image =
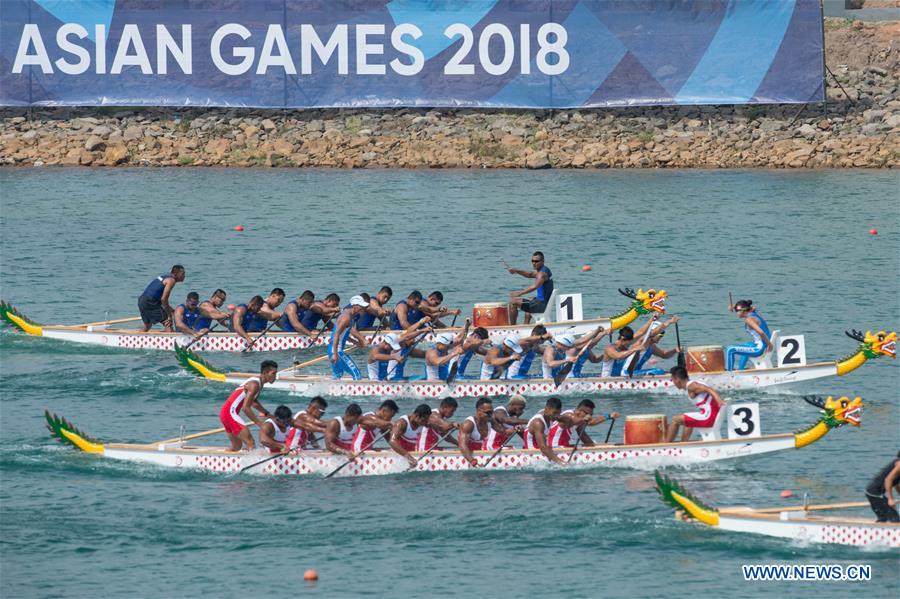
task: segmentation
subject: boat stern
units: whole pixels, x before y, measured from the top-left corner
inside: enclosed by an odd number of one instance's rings
[[[0,299],[0,319],[30,335],[39,336],[43,336],[43,328],[30,320],[19,312],[15,307]]]
[[[182,347],[175,343],[174,348],[177,360],[185,370],[204,378],[221,382],[225,382],[226,378],[225,374],[217,370],[208,363],[186,348]]]
[[[64,418],[51,413],[45,409],[45,416],[47,423],[47,427],[51,435],[63,444],[67,444],[87,453],[95,453],[102,454],[105,450],[103,444],[80,431],[73,425]]]

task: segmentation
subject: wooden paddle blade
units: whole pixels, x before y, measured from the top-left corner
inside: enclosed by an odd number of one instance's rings
[[[569,362],[563,366],[559,372],[553,378],[555,386],[558,388],[565,380],[571,371],[573,367],[573,363]]]

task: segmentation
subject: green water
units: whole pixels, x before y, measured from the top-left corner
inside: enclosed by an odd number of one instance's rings
[[[234,302],[271,289],[337,291],[344,297],[389,283],[399,299],[413,288],[443,291],[451,307],[500,300],[526,282],[503,271],[500,257],[524,268],[532,250],[544,250],[560,291],[583,293],[586,317],[618,312],[628,304],[616,287],[662,287],[670,293],[669,312],[682,315],[681,332],[685,345],[744,342],[747,336],[726,306],[728,293],[753,299],[774,329],[805,336],[809,361],[842,358],[858,345],[843,335],[845,329],[900,329],[900,206],[896,173],[855,171],[777,172],[561,172],[142,170],[0,170],[0,296],[40,323],[73,323],[134,315],[136,298],[151,278],[179,261],[189,274],[174,295],[223,287]],[[623,469],[417,474],[361,479],[227,477],[103,461],[61,447],[49,439],[41,419],[44,407],[59,412],[99,439],[145,442],[214,427],[228,388],[192,379],[166,353],[113,350],[38,339],[5,330],[0,333],[0,593],[3,597],[344,596],[741,596],[898,596],[898,553],[813,546],[680,524],[655,496],[651,473]],[[859,394],[866,402],[861,429],[844,427],[808,449],[672,472],[709,503],[724,505],[778,505],[782,488],[817,502],[863,500],[862,490],[873,473],[900,449],[900,367],[883,358],[842,379],[823,379],[792,389],[740,396],[760,402],[763,433],[790,432],[814,422],[818,414],[801,400],[802,393]],[[748,583],[739,566],[749,563],[872,565],[873,580],[866,583]],[[677,413],[690,406],[684,397],[635,395],[594,397],[604,409],[629,413]],[[229,368],[253,369],[262,356],[210,354],[210,361]],[[267,406],[305,402],[271,390],[262,397]],[[302,572],[313,566],[322,577],[314,587],[302,582]],[[287,364],[293,353],[266,355]]]

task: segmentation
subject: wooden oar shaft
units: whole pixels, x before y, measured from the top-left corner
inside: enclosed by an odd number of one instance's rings
[[[844,502],[846,503],[823,504],[817,504],[805,506],[778,507],[757,509],[725,508],[719,509],[719,512],[725,514],[733,514],[735,515],[749,513],[771,513],[792,512],[815,511],[869,507],[869,502]]]
[[[323,361],[328,359],[328,355],[326,354],[317,358],[295,365],[293,365],[287,368],[277,371],[280,373],[285,372],[291,370],[301,369]],[[353,351],[360,346],[354,346],[347,349],[345,353],[349,353]]]
[[[107,324],[115,324],[138,321],[142,318],[139,316],[125,318],[112,320],[107,320],[76,325],[70,325],[73,327],[82,328],[90,326],[95,326]]]

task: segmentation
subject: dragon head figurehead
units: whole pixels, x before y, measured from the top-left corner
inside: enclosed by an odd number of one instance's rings
[[[821,397],[812,396],[803,397],[809,403],[823,410],[825,414],[822,421],[830,427],[838,427],[848,423],[855,426],[860,426],[861,414],[861,410],[864,406],[860,397],[857,397],[851,400],[846,396],[834,399],[830,396],[823,400]]]
[[[865,347],[864,352],[868,352],[867,357],[871,359],[884,355],[895,359],[896,355],[895,346],[897,338],[897,332],[888,333],[884,331],[880,331],[875,334],[868,330],[864,336],[859,332],[854,330],[851,336],[861,342]]]
[[[648,314],[652,312],[665,313],[665,301],[668,293],[664,290],[647,289],[646,293],[643,289],[639,289],[636,293],[632,288],[618,289],[621,294],[634,300],[632,307],[641,315]]]

